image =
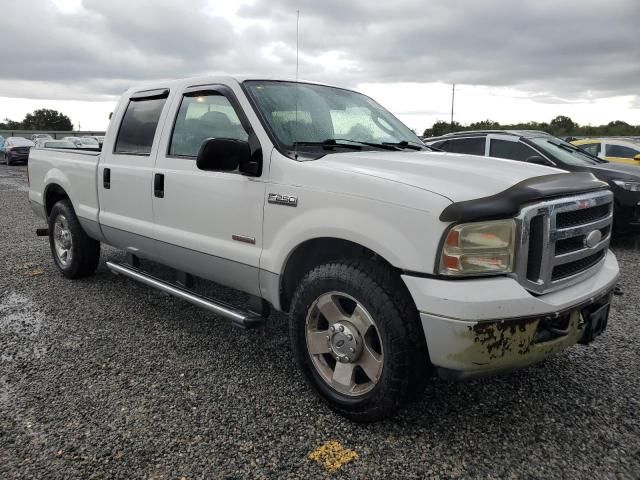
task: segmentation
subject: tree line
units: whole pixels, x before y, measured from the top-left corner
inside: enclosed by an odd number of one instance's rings
[[[56,110],[48,109],[38,109],[33,112],[26,115],[24,119],[20,122],[5,118],[3,122],[0,122],[0,130],[34,130],[69,131],[73,131],[73,124],[68,116]]]
[[[431,128],[425,129],[423,135],[427,137],[438,136],[453,132],[473,130],[503,129],[524,130],[541,130],[558,137],[575,136],[640,136],[640,125],[633,126],[623,121],[617,120],[598,126],[586,126],[577,124],[569,117],[560,115],[556,117],[549,122],[532,122],[512,124],[503,124],[490,120],[486,120],[463,125],[454,121],[452,126],[450,122],[440,121],[435,122]]]

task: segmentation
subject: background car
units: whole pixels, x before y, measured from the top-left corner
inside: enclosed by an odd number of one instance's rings
[[[7,165],[11,165],[16,162],[27,162],[30,149],[34,146],[33,142],[23,137],[8,137],[5,142],[4,158],[5,158]]]
[[[640,166],[640,141],[629,139],[601,138],[585,139],[575,140],[570,143],[586,151],[590,154],[609,161],[623,163]]]
[[[41,139],[36,142],[36,148],[68,148],[72,149],[76,147],[74,143],[64,140],[53,140]]]
[[[617,228],[631,226],[640,226],[640,169],[634,166],[617,163],[610,163],[558,138],[541,131],[513,131],[493,130],[491,131],[477,131],[459,132],[423,140],[428,145],[449,152],[488,156],[545,165],[573,172],[590,172],[603,181],[607,182],[614,194],[615,202],[615,224]]]
[[[5,144],[5,140],[3,136],[0,136],[0,153],[4,153]]]
[[[71,136],[63,137],[63,140],[68,141],[74,144],[75,148],[86,149],[96,149],[100,148],[98,141],[91,137],[86,136],[80,137]]]
[[[40,139],[54,139],[48,134],[33,134],[32,136],[31,134],[30,140],[35,143]]]

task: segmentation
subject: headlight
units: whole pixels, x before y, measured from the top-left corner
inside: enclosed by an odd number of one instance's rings
[[[619,180],[613,180],[613,183],[622,188],[629,191],[638,192],[640,191],[640,182],[627,181]]]
[[[498,274],[512,272],[514,259],[516,222],[512,219],[472,223],[456,225],[447,232],[442,248],[439,272],[443,275],[453,276]]]

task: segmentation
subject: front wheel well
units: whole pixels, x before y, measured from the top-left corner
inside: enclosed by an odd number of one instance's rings
[[[52,184],[46,187],[44,198],[45,210],[48,218],[53,207],[58,201],[66,199],[70,199],[69,195],[66,192],[62,187],[57,184]]]
[[[280,282],[280,306],[283,311],[288,311],[296,288],[304,276],[316,266],[338,260],[353,259],[368,259],[384,265],[393,270],[397,270],[385,259],[370,249],[359,244],[343,239],[326,237],[308,240],[297,246],[288,258]]]

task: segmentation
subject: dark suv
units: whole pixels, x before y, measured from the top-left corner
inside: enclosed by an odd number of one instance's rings
[[[640,167],[616,163],[611,163],[593,156],[565,141],[541,131],[511,131],[493,130],[460,132],[424,139],[425,144],[447,152],[468,154],[501,158],[545,165],[569,171],[593,173],[596,177],[608,183],[615,196],[615,218],[616,226],[640,226]]]

